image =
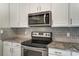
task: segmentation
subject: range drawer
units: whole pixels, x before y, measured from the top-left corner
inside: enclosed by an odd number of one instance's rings
[[[70,56],[71,55],[71,51],[69,50],[65,50],[52,48],[49,48],[48,51],[49,54],[60,56]]]

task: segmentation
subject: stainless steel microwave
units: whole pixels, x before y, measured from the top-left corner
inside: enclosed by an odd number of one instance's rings
[[[44,11],[42,12],[32,13],[28,14],[28,20],[29,26],[51,26],[52,19],[52,15],[51,11]]]

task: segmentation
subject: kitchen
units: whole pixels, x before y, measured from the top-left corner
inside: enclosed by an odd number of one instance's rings
[[[40,56],[79,56],[79,30],[78,32],[79,28],[79,15],[78,17],[79,13],[79,3],[0,3],[0,56],[34,56],[32,55],[37,56],[37,55]],[[29,42],[30,40],[30,44]]]

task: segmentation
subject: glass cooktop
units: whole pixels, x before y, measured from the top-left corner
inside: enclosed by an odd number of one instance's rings
[[[33,40],[28,40],[30,41],[25,41],[21,43],[22,45],[27,46],[35,47],[40,48],[47,48],[47,45],[50,43],[43,43],[45,44],[41,43],[35,43],[31,41]]]

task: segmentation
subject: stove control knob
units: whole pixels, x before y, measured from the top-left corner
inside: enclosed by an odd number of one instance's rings
[[[50,33],[45,34],[48,36],[50,36]]]
[[[48,36],[47,32],[45,35]]]

